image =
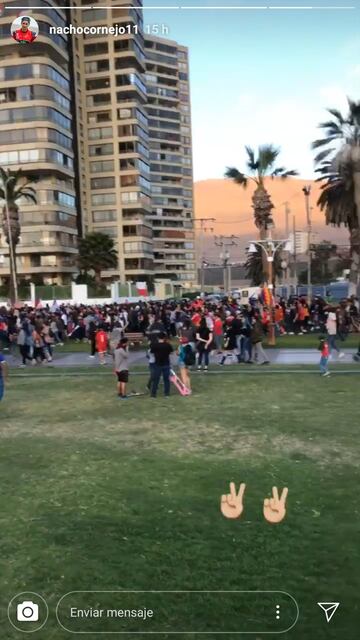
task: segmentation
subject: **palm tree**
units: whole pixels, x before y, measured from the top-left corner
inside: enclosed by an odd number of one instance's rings
[[[271,212],[274,206],[268,193],[265,187],[265,179],[268,177],[273,178],[278,177],[282,179],[297,175],[297,171],[293,170],[287,170],[283,167],[274,167],[280,152],[280,148],[277,148],[272,145],[261,145],[258,149],[256,158],[254,149],[245,145],[246,152],[248,157],[247,162],[247,167],[248,175],[233,167],[228,167],[225,173],[225,177],[231,179],[236,183],[246,188],[250,180],[256,184],[256,188],[252,197],[253,208],[254,210],[255,224],[260,231],[260,239],[266,239],[268,226],[273,223]]]
[[[94,271],[96,284],[101,286],[101,271],[110,268],[116,268],[118,264],[118,255],[114,246],[114,242],[112,238],[105,234],[97,232],[93,232],[88,234],[79,240],[79,268],[86,273],[90,271]]]
[[[329,109],[332,119],[319,125],[325,132],[324,138],[315,141],[312,145],[313,149],[323,149],[315,156],[316,171],[321,175],[317,180],[322,182],[322,191],[318,200],[318,204],[325,213],[326,223],[349,228],[350,237],[351,259],[350,280],[355,286],[359,284],[360,278],[360,102],[355,102],[348,98],[349,111],[345,117],[337,109]]]
[[[36,199],[35,190],[30,186],[25,175],[21,169],[14,171],[0,167],[0,199],[4,201],[3,210],[3,229],[6,241],[9,246],[10,264],[10,301],[13,303],[17,301],[17,279],[16,256],[16,248],[19,242],[21,228],[20,223],[19,208],[18,204],[21,198],[32,202],[36,204]]]

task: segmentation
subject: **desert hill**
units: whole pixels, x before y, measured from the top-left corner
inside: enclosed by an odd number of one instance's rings
[[[250,239],[258,237],[258,232],[253,221],[253,212],[251,200],[255,185],[250,182],[246,190],[227,179],[213,179],[196,182],[194,186],[195,212],[195,218],[209,217],[216,218],[216,222],[207,224],[208,229],[205,234],[205,254],[210,260],[218,257],[219,249],[214,244],[214,235],[234,235],[239,236],[238,247],[234,247],[231,254],[233,259],[244,259],[244,247]],[[274,205],[273,214],[275,225],[274,233],[275,237],[285,237],[285,203],[287,202],[290,210],[289,223],[290,233],[293,226],[293,216],[295,216],[296,230],[306,230],[306,218],[305,199],[302,189],[305,185],[311,185],[311,195],[310,199],[312,223],[316,241],[325,239],[333,241],[339,244],[348,244],[348,235],[346,230],[330,227],[325,225],[324,215],[319,209],[316,204],[320,191],[320,187],[318,183],[295,178],[291,178],[284,181],[277,179],[267,181],[267,187]]]

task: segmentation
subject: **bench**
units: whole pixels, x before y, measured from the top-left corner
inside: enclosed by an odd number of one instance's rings
[[[141,332],[126,332],[125,331],[124,336],[131,344],[137,344],[141,345],[144,344],[147,339]]]

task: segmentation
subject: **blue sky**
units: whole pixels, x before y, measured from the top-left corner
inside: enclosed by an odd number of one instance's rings
[[[302,178],[313,177],[313,155],[310,149],[310,142],[318,136],[317,124],[327,118],[325,108],[332,107],[346,109],[346,95],[360,100],[360,0],[278,0],[274,2],[255,0],[183,0],[144,0],[144,6],[240,6],[282,5],[289,6],[356,6],[355,10],[183,10],[144,10],[144,24],[166,24],[170,29],[169,37],[189,47],[195,180],[223,177],[225,167],[229,165],[244,167],[244,144],[255,146],[261,143],[273,143],[282,147],[281,164],[299,171]]]

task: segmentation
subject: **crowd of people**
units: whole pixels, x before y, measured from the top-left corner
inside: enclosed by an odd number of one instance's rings
[[[315,297],[310,306],[304,298],[277,298],[272,308],[256,299],[243,306],[236,299],[208,300],[201,297],[194,300],[168,301],[140,301],[135,304],[111,304],[93,306],[54,303],[40,308],[0,308],[0,350],[19,351],[21,366],[51,363],[56,345],[62,345],[67,341],[88,342],[90,346],[89,358],[98,357],[101,364],[105,364],[110,353],[115,362],[115,371],[118,377],[118,397],[126,397],[126,386],[128,379],[128,352],[130,341],[139,336],[146,343],[150,372],[149,389],[152,396],[156,396],[160,378],[164,378],[165,396],[169,393],[170,357],[172,349],[171,338],[178,339],[177,356],[181,381],[190,389],[190,369],[195,366],[204,372],[208,370],[210,352],[216,352],[218,365],[223,365],[230,357],[234,362],[267,365],[269,361],[262,344],[273,323],[277,335],[303,335],[310,332],[317,332],[326,336],[326,347],[330,353],[334,350],[342,357],[337,340],[344,341],[349,332],[360,330],[359,300],[354,296],[337,304],[329,303],[319,297]]]

